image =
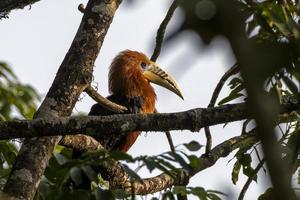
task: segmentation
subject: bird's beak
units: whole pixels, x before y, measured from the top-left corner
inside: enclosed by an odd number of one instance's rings
[[[178,85],[174,79],[173,78],[173,77],[168,74],[157,65],[157,64],[153,62],[144,70],[143,74],[147,80],[148,79],[151,82],[161,86],[173,92],[179,96],[180,98],[184,99],[181,91]]]

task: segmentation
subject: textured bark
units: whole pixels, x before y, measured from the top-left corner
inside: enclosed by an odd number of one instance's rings
[[[202,171],[214,165],[220,158],[228,156],[231,152],[239,148],[253,144],[254,144],[258,141],[253,131],[250,135],[244,135],[231,138],[213,148],[208,154],[205,153],[198,158],[201,164],[196,168],[189,165],[185,168],[179,168],[175,171],[171,171],[168,173],[163,173],[157,176],[140,180],[133,180],[127,173],[119,162],[110,160],[105,162],[101,163],[98,169],[104,179],[109,181],[110,187],[112,189],[122,189],[129,194],[144,195],[153,193],[158,192],[171,187],[175,185],[184,185],[188,184],[188,180],[193,176]]]
[[[22,9],[26,6],[32,5],[33,4],[39,1],[40,0],[1,0],[0,3],[0,16],[7,15],[11,10],[16,9]]]
[[[158,131],[181,130],[199,131],[203,127],[232,122],[249,118],[246,109],[246,105],[242,103],[238,104],[229,104],[212,108],[198,108],[182,112],[174,113],[137,114],[128,114],[104,116],[89,116],[67,117],[54,118],[50,119],[45,118],[32,120],[19,120],[3,122],[0,122],[0,139],[25,138],[31,137],[64,135],[85,134],[97,138],[102,138],[106,136],[111,137],[111,134],[136,131]],[[300,109],[300,104],[297,100],[284,104],[281,109],[281,113],[289,113]],[[83,139],[83,136],[78,136]],[[69,144],[71,138],[69,138]],[[83,143],[89,143],[88,141]]]
[[[178,185],[187,184],[188,179],[196,174],[214,165],[221,157],[225,157],[229,155],[233,151],[238,148],[241,148],[250,144],[253,144],[257,142],[256,136],[242,135],[230,139],[218,145],[210,151],[208,155],[204,154],[201,156],[199,158],[201,164],[197,168],[193,168],[190,166],[184,169],[178,169],[172,173],[175,175],[171,176],[167,173],[163,173],[155,177],[145,179],[141,180],[136,180],[132,181],[128,175],[122,170],[120,166],[112,165],[107,172],[107,174],[114,174],[114,179],[110,179],[110,184],[112,188],[120,188],[131,194],[132,193],[139,195],[144,195],[153,193],[158,192],[171,187],[174,185]]]
[[[100,0],[89,0],[87,7],[79,28],[70,48],[63,61],[58,71],[54,81],[46,97],[37,112],[34,118],[40,118],[51,119],[62,116],[69,116],[80,94],[91,82],[94,63],[101,47],[105,36],[117,8],[121,0],[112,0],[108,1]],[[55,145],[59,141],[59,137],[44,137],[42,138],[36,138],[25,140],[22,146],[12,171],[4,188],[4,192],[10,196],[17,199],[32,199],[35,193],[42,175]]]
[[[86,135],[82,135],[80,134],[74,136],[70,135],[63,137],[63,139],[59,142],[62,144],[67,147],[73,149],[74,151],[85,152],[83,151],[93,150],[97,150],[104,147],[96,140],[92,137]]]
[[[127,110],[127,108],[123,106],[117,104],[100,95],[92,86],[90,86],[86,88],[85,91],[90,97],[100,104],[105,108],[116,113],[122,113]]]

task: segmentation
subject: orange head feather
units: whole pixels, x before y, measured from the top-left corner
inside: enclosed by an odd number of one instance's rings
[[[109,89],[111,94],[125,96],[128,98],[143,97],[144,104],[142,107],[142,113],[152,113],[155,109],[155,105],[156,95],[153,88],[150,84],[149,80],[146,79],[143,75],[143,67],[150,65],[151,62],[147,56],[142,53],[136,51],[126,50],[119,53],[114,59],[110,67],[109,76]]]

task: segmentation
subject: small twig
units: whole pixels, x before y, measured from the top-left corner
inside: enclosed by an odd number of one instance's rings
[[[151,61],[153,61],[155,62],[160,54],[161,49],[163,40],[164,38],[166,28],[174,13],[174,12],[181,1],[182,0],[174,0],[169,9],[165,17],[161,23],[159,28],[157,32],[156,41],[156,45],[152,56],[151,57]],[[169,131],[166,131],[165,133],[168,140],[169,145],[172,152],[175,153],[175,149],[173,141],[171,135]],[[160,113],[155,109],[154,114],[155,113]]]
[[[208,155],[212,147],[212,138],[211,134],[210,129],[209,127],[205,127],[204,130],[206,138],[206,140],[205,153]]]
[[[262,160],[261,158],[258,151],[256,146],[254,146],[254,149],[257,157],[260,163],[261,161],[262,163],[263,158]],[[265,173],[267,172],[267,171],[263,165],[262,168]]]
[[[175,149],[173,141],[171,136],[170,131],[165,131],[165,134],[167,138],[170,148],[171,152],[174,153],[176,152]],[[157,109],[156,110],[155,108],[154,113],[159,113]]]
[[[123,106],[117,104],[100,95],[92,86],[88,86],[84,91],[93,99],[104,107],[114,112],[118,113],[122,113],[127,110],[127,108]]]
[[[174,0],[169,9],[164,19],[160,25],[160,26],[157,32],[156,41],[156,45],[153,53],[151,57],[151,60],[155,62],[160,54],[163,41],[166,29],[166,28],[174,13],[174,12],[182,0]]]
[[[254,175],[250,176],[249,177],[242,189],[238,198],[238,200],[243,200],[246,192],[254,178],[259,171],[263,166],[265,162],[265,159],[262,159],[255,169],[254,168],[253,174]]]
[[[171,136],[170,131],[165,131],[166,136],[168,140],[169,145],[172,153],[175,153],[176,152],[175,149],[173,141]]]
[[[82,3],[78,5],[78,10],[82,13],[86,12],[85,11],[85,7]]]
[[[233,75],[239,72],[239,68],[237,63],[235,64],[222,76],[217,85],[213,93],[212,97],[208,106],[208,107],[212,107],[214,106],[221,91],[224,85],[228,78]]]
[[[209,108],[214,106],[221,91],[224,85],[228,78],[234,74],[238,73],[238,65],[236,64],[234,64],[221,78],[218,83],[214,91],[209,104],[208,107]],[[206,142],[206,149],[205,151],[207,155],[211,149],[212,145],[212,138],[211,134],[210,129],[209,127],[206,127],[204,128],[207,141]]]

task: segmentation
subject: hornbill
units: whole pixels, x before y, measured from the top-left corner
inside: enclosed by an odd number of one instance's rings
[[[109,92],[112,94],[106,98],[111,101],[126,107],[129,110],[125,113],[151,113],[155,112],[155,107],[156,95],[154,90],[150,83],[151,82],[166,88],[176,94],[183,99],[183,97],[178,85],[173,78],[164,71],[154,62],[150,61],[148,57],[142,53],[136,51],[126,50],[119,53],[113,60],[110,66],[109,77]],[[127,152],[132,145],[133,145],[140,133],[139,131],[122,134],[112,134],[110,137],[96,138],[108,151],[117,150]],[[90,110],[89,115],[110,115],[115,113],[105,108],[99,104],[94,104]]]

